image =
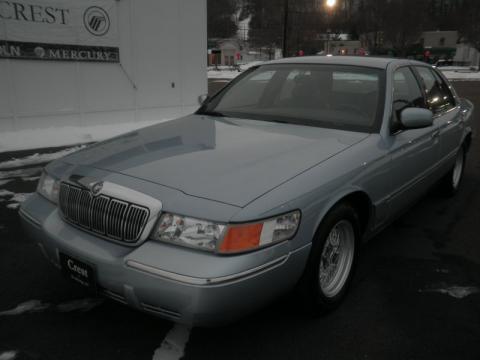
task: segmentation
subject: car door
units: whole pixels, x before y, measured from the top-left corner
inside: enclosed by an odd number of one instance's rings
[[[405,108],[414,107],[427,108],[426,100],[416,76],[409,66],[397,68],[393,75],[393,93],[392,110],[390,126],[390,133],[386,142],[391,158],[389,166],[389,175],[391,189],[389,199],[389,214],[393,216],[417,199],[432,183],[431,175],[438,161],[439,151],[439,130],[437,125],[419,129],[403,129],[400,122],[400,114]]]
[[[415,68],[421,80],[427,99],[427,105],[434,114],[434,122],[439,129],[440,141],[438,175],[441,175],[452,166],[462,137],[462,117],[460,109],[452,92],[448,84],[437,71],[430,67],[416,66]]]

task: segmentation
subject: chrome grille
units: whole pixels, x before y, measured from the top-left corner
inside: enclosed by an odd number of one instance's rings
[[[60,209],[66,221],[73,224],[107,238],[119,241],[130,243],[138,241],[145,227],[149,216],[149,212],[148,208],[137,205],[104,195],[95,196],[87,189],[85,189],[65,183],[61,183],[60,189],[59,200]]]

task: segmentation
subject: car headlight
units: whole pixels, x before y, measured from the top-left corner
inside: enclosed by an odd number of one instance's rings
[[[37,192],[48,200],[55,204],[58,204],[59,192],[59,181],[44,171],[42,174],[37,187]]]
[[[217,224],[206,221],[167,213],[162,214],[153,234],[153,239],[161,241],[168,242],[180,245],[214,251],[216,247],[217,242],[223,234],[226,225]]]
[[[245,224],[220,224],[173,214],[167,213],[163,213],[153,233],[152,238],[156,240],[209,251],[227,254],[249,251],[261,248],[276,243],[291,239],[295,234],[298,228],[300,221],[300,211],[293,212],[257,222]]]

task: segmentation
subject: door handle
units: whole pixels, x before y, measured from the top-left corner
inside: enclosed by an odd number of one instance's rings
[[[437,130],[435,131],[431,134],[431,138],[434,139],[439,137],[440,133],[440,132],[441,131]]]

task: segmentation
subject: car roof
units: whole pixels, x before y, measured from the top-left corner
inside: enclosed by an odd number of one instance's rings
[[[388,65],[394,63],[398,65],[419,65],[428,66],[428,64],[421,62],[412,60],[383,57],[357,56],[307,56],[301,57],[286,58],[264,62],[262,65],[279,64],[304,64],[345,65],[367,67],[373,68],[386,69]]]

